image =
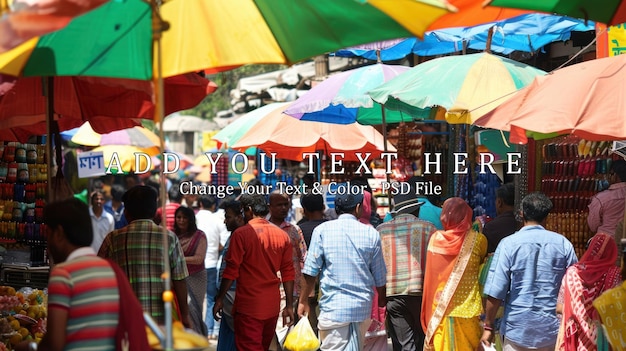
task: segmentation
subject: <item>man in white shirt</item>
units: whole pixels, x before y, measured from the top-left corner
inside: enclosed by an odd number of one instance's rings
[[[216,206],[216,200],[213,196],[203,195],[198,200],[200,208],[196,216],[197,227],[205,233],[207,240],[207,251],[205,261],[205,267],[207,274],[207,299],[205,321],[207,326],[209,339],[217,339],[219,327],[213,317],[213,309],[215,298],[217,294],[217,267],[219,254],[224,249],[220,239],[228,234],[223,218],[214,213]]]
[[[91,246],[97,253],[105,237],[115,229],[115,221],[112,215],[105,211],[104,210],[104,195],[101,190],[97,190],[91,193],[89,210],[93,231],[93,240]]]

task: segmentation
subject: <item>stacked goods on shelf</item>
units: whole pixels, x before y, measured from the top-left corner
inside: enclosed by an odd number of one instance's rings
[[[45,150],[45,145],[33,144],[25,144],[16,142],[0,143],[0,242],[5,244],[16,243],[26,244],[33,248],[30,263],[39,264],[44,264],[45,260],[43,247],[45,247],[45,228],[42,222],[43,218],[43,210],[47,189],[47,170]]]
[[[563,234],[571,241],[579,258],[584,253],[587,240],[594,234],[590,232],[587,224],[588,206],[592,197],[597,193],[607,188],[609,184],[608,180],[613,157],[609,154],[611,143],[607,142],[587,141],[574,136],[566,136],[554,140],[543,145],[542,154],[543,158],[542,165],[541,191],[551,198],[554,208],[547,221],[547,229]]]

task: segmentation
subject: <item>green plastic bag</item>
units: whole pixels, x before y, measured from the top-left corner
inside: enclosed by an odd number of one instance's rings
[[[288,350],[293,351],[316,351],[320,346],[320,342],[313,330],[307,317],[303,316],[300,320],[287,335],[283,347]]]

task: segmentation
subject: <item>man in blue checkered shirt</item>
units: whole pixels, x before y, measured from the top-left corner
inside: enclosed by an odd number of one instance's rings
[[[298,312],[301,317],[309,312],[308,297],[315,285],[315,279],[319,274],[321,298],[319,303],[320,309],[318,320],[319,335],[322,343],[321,350],[362,350],[365,332],[368,326],[363,322],[370,319],[375,286],[379,294],[378,305],[383,308],[386,304],[386,268],[382,253],[380,235],[374,228],[358,221],[362,210],[363,190],[357,191],[344,185],[338,188],[335,200],[335,208],[339,216],[336,220],[324,222],[314,229],[309,249],[302,272],[305,282],[300,297]]]

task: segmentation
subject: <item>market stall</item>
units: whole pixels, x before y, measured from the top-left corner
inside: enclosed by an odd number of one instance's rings
[[[43,221],[43,210],[48,192],[48,173],[46,145],[41,143],[0,142],[0,291],[0,349],[12,349],[14,345],[24,340],[40,341],[45,332],[47,310],[46,305],[47,298],[43,289],[47,287],[49,274],[48,259],[46,249],[45,225]]]

